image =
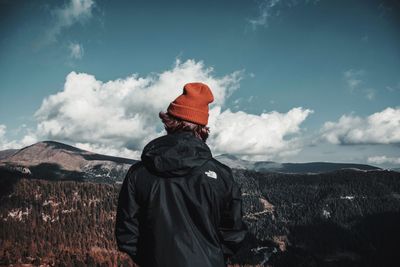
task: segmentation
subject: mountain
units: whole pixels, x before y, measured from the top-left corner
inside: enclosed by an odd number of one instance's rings
[[[51,141],[44,141],[26,147],[19,150],[15,149],[0,151],[0,172],[9,171],[25,174],[23,175],[43,179],[89,181],[113,183],[121,183],[129,167],[136,162],[135,160],[98,154],[87,151],[62,143]],[[315,162],[305,163],[279,163],[271,161],[252,161],[244,160],[232,155],[226,154],[215,156],[218,160],[234,169],[241,169],[252,170],[260,172],[295,173],[321,173],[343,169],[351,169],[364,171],[375,170],[381,170],[373,166],[360,164],[344,163]]]
[[[307,163],[278,163],[269,161],[257,162],[242,160],[230,155],[221,155],[216,158],[233,167],[234,180],[240,185],[242,191],[244,220],[249,229],[249,233],[241,249],[228,266],[322,266],[396,266],[398,241],[400,237],[400,173],[367,165],[317,162]],[[117,251],[113,230],[115,223],[116,207],[120,185],[128,169],[134,160],[97,154],[58,142],[46,141],[18,150],[0,153],[5,156],[0,162],[0,266],[22,265],[33,266],[134,266],[127,255]]]
[[[0,160],[0,170],[6,170],[20,172],[31,177],[58,180],[72,180],[106,182],[121,182],[130,166],[137,161],[130,159],[103,155],[94,153],[61,143],[52,141],[43,141],[10,153],[2,151],[1,155],[9,155]]]
[[[241,159],[233,155],[225,154],[214,157],[231,168],[252,170],[262,172],[294,173],[301,174],[305,174],[307,173],[312,174],[328,172],[344,169],[352,169],[362,171],[381,170],[381,168],[365,164],[345,163],[318,162],[298,163],[279,163],[271,161],[250,161]]]
[[[4,150],[0,151],[0,160],[4,159],[10,156],[19,150],[17,149],[6,149],[8,150]]]

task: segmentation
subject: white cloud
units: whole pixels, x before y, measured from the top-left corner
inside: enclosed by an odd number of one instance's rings
[[[297,154],[300,150],[302,146],[301,142],[295,137],[287,138],[289,134],[296,134],[300,132],[300,125],[313,111],[301,108],[294,108],[286,113],[281,113],[274,111],[257,115],[249,114],[242,111],[232,112],[228,109],[222,112],[220,107],[215,107],[211,112],[211,118],[210,122],[211,132],[209,144],[215,150],[215,154],[224,153],[229,153],[241,156],[243,158],[257,160],[266,160],[282,158],[289,155]]]
[[[259,14],[257,17],[248,20],[254,31],[257,27],[261,26],[265,27],[268,26],[268,21],[270,17],[278,14],[277,11],[277,5],[282,1],[280,0],[264,0],[266,1],[262,1],[259,5]]]
[[[193,60],[182,62],[178,60],[172,68],[163,72],[142,77],[135,74],[126,78],[103,82],[88,74],[71,72],[66,78],[63,90],[44,99],[41,106],[36,112],[37,127],[33,134],[30,130],[22,140],[9,142],[5,137],[6,126],[0,125],[0,133],[1,149],[14,148],[29,145],[39,140],[54,140],[68,143],[87,150],[104,154],[134,158],[138,159],[145,144],[152,139],[166,133],[158,116],[158,111],[165,111],[169,103],[182,93],[182,87],[186,82],[199,81],[209,84],[214,94],[215,100],[210,107],[209,125],[212,132],[207,142],[215,155],[222,153],[234,154],[246,159],[263,160],[278,160],[301,151],[303,145],[299,137],[302,131],[299,125],[314,111],[298,107],[294,108],[285,113],[275,111],[265,112],[259,115],[247,113],[243,111],[233,112],[229,109],[223,109],[225,102],[232,92],[238,88],[244,74],[241,70],[221,77],[214,76],[213,69]]]
[[[62,31],[70,27],[76,23],[80,22],[80,24],[92,16],[92,11],[95,5],[94,0],[70,0],[66,5],[61,8],[56,9],[52,11],[52,13],[55,19],[51,28],[47,32],[46,40],[43,41],[46,43],[55,42],[57,38]]]
[[[7,129],[6,125],[0,124],[0,150],[21,148],[32,144],[36,142],[37,142],[37,140],[35,134],[30,131],[28,131],[24,137],[22,139],[18,140],[9,140],[6,136]]]
[[[181,93],[184,84],[191,81],[201,81],[207,84],[212,88],[215,99],[214,105],[222,106],[229,95],[238,88],[242,73],[238,71],[222,77],[214,77],[212,73],[214,69],[205,67],[203,63],[190,60],[183,62],[177,61],[173,69],[157,74],[153,74],[146,77],[135,75],[122,79],[105,82],[99,81],[93,75],[72,72],[67,76],[63,91],[46,98],[35,115],[38,121],[37,132],[38,136],[49,139],[64,141],[89,148],[93,148],[103,153],[109,148],[109,155],[124,148],[131,150],[131,155],[137,155],[137,151],[141,149],[151,139],[161,134],[162,125],[158,117],[158,112],[166,109],[169,103]],[[125,155],[130,154],[124,150]]]
[[[70,57],[73,59],[81,59],[83,57],[84,53],[84,49],[82,45],[78,43],[70,43],[69,47],[70,53]]]
[[[376,156],[368,157],[367,162],[373,164],[400,164],[400,157],[388,157],[384,155],[382,156]]]
[[[321,129],[322,138],[333,144],[389,144],[400,143],[400,107],[392,108],[388,107],[382,111],[373,114],[365,118],[351,115],[342,115],[338,122],[326,122]]]
[[[298,1],[280,0],[261,0],[258,6],[259,12],[257,16],[253,18],[247,20],[251,26],[254,31],[259,27],[268,27],[270,20],[274,17],[280,16],[281,11],[287,9],[292,8],[300,4],[310,4],[308,3],[317,4],[320,0],[302,0]]]
[[[301,141],[295,136],[301,132],[300,125],[312,111],[307,109],[299,108],[294,108],[286,113],[281,113],[274,111],[257,115],[250,114],[240,111],[235,113],[227,109],[223,111],[224,103],[231,93],[239,87],[240,81],[245,74],[240,70],[221,77],[214,76],[213,69],[204,65],[201,61],[188,60],[184,62],[177,60],[172,68],[163,72],[142,77],[135,74],[126,78],[103,82],[88,74],[71,72],[66,78],[63,90],[46,98],[35,114],[37,121],[36,135],[43,139],[55,140],[68,143],[95,152],[117,156],[138,158],[144,145],[152,139],[165,133],[158,115],[158,111],[165,111],[169,103],[182,93],[182,88],[185,83],[195,81],[200,81],[208,84],[213,91],[215,100],[211,106],[209,124],[211,132],[208,142],[214,154],[225,153],[235,154],[248,159],[276,159],[299,152],[302,146]]]
[[[2,124],[0,124],[0,138],[3,138],[5,136],[6,130],[6,126]]]
[[[120,157],[124,157],[128,158],[139,159],[141,154],[140,151],[133,151],[124,147],[116,147],[112,145],[97,144],[85,143],[76,143],[75,146],[81,149],[94,152],[101,154],[112,155]]]

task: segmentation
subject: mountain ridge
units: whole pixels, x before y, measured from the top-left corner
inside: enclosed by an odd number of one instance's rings
[[[87,180],[92,181],[103,180],[107,182],[118,181],[122,181],[130,166],[136,162],[135,160],[126,158],[110,156],[95,153],[62,143],[53,141],[42,141],[23,148],[0,160],[0,168],[7,169],[14,171],[21,172],[22,169],[25,174],[37,177],[44,177],[56,180],[60,179],[71,180]]]
[[[329,162],[318,162],[292,163],[282,163],[271,161],[254,161],[244,160],[237,157],[233,155],[226,154],[222,154],[215,157],[218,160],[232,168],[241,169],[245,169],[263,172],[295,173],[300,173],[304,174],[309,173],[321,173],[333,171],[343,169],[351,169],[363,171],[378,170],[382,170],[381,168],[374,166],[365,164],[353,163]]]
[[[105,155],[92,152],[75,147],[64,143],[48,140],[33,144],[18,150],[12,149],[0,151],[0,169],[6,169],[14,171],[34,177],[58,180],[72,180],[102,182],[122,182],[129,167],[137,161],[132,159]],[[266,173],[271,172],[293,174],[315,174],[336,171],[344,169],[348,169],[356,171],[378,171],[383,169],[373,166],[364,164],[350,163],[317,162],[297,163],[282,163],[271,161],[251,161],[241,159],[234,155],[227,154],[215,156],[216,159],[234,169],[243,169]]]

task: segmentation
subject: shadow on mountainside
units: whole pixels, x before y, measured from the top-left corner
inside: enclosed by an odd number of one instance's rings
[[[14,171],[1,167],[0,168],[0,200],[5,196],[9,195],[10,194],[14,191],[14,187],[18,182],[21,178],[21,174],[18,172]]]
[[[52,163],[42,163],[35,166],[33,166],[29,167],[30,170],[33,177],[37,179],[56,180],[67,180],[80,181],[84,181],[84,176],[82,172],[65,170],[58,164]]]

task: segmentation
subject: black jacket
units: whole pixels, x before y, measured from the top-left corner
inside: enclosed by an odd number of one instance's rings
[[[118,249],[125,252],[141,267],[153,266],[174,267],[213,267],[226,266],[226,257],[236,253],[248,230],[242,219],[242,210],[241,189],[233,180],[231,169],[214,159],[211,154],[209,147],[202,141],[189,132],[179,132],[154,139],[145,146],[140,161],[132,166],[128,172],[122,185],[118,202],[115,231]]]

